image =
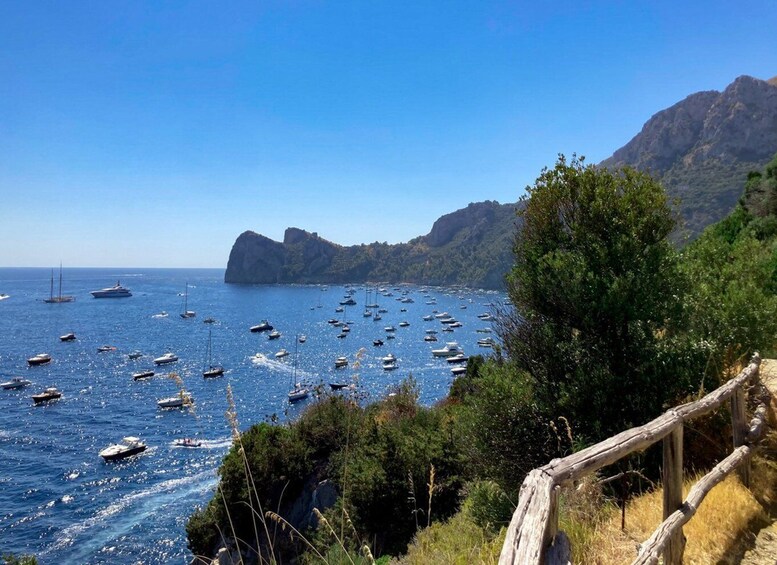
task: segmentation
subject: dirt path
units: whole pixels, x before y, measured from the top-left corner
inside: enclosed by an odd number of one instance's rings
[[[739,565],[777,565],[777,521],[759,531],[754,547],[745,553]],[[764,359],[762,363],[760,371],[761,380],[772,394],[772,408],[775,409],[775,399],[777,399],[777,360],[773,359]]]

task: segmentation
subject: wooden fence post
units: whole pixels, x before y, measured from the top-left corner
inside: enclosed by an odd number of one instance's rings
[[[748,431],[748,424],[746,420],[745,401],[745,395],[743,387],[738,387],[731,399],[732,431],[733,437],[733,445],[734,449],[745,444],[746,438]],[[750,487],[750,459],[743,462],[737,470],[738,474],[743,485],[748,488]]]
[[[683,503],[683,425],[681,424],[663,439],[663,516],[664,520],[681,507]],[[664,553],[664,565],[682,565],[685,542],[685,537],[681,527],[669,540]]]

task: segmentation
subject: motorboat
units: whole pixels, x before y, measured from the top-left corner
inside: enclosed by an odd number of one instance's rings
[[[438,339],[435,335],[431,334],[424,336],[424,341],[430,342],[434,342],[438,341]]]
[[[268,339],[273,340],[273,339],[277,339],[281,337],[281,333],[276,330],[274,330],[268,335]]]
[[[458,354],[463,353],[459,345],[455,342],[448,342],[444,347],[440,349],[436,349],[432,350],[433,356],[438,357],[451,357]]]
[[[346,357],[342,356],[336,359],[334,363],[335,368],[342,368],[347,366],[348,364],[348,360]]]
[[[374,321],[378,321],[382,319],[382,316],[378,313],[374,315],[373,319]]]
[[[273,327],[267,320],[263,320],[260,324],[250,327],[250,332],[257,333],[267,331],[272,331]]]
[[[207,369],[203,371],[203,378],[214,378],[219,377],[223,375],[225,371],[224,367],[219,365],[211,366]]]
[[[10,295],[6,294],[0,294],[0,301],[10,298]]]
[[[390,371],[394,370],[398,368],[398,365],[396,361],[391,361],[393,362],[384,362],[382,366],[384,371]]]
[[[121,443],[111,445],[98,453],[106,461],[113,461],[123,459],[142,452],[146,450],[147,446],[139,438],[132,436],[127,436],[122,439]]]
[[[23,388],[31,384],[31,381],[27,380],[22,377],[13,377],[11,380],[3,383],[0,383],[0,387],[6,390],[11,390]]]
[[[390,353],[389,354],[382,358],[381,359],[382,363],[387,363],[396,362],[396,358],[394,354]]]
[[[388,326],[383,329],[388,333],[393,332],[394,332],[397,330],[393,327],[395,326]]]
[[[448,326],[451,328],[456,328],[463,327],[463,325],[462,323],[458,321],[455,321]]]
[[[344,312],[344,308],[341,306],[339,306],[335,308],[335,312],[337,313],[341,313]]]
[[[302,334],[304,335],[300,335],[298,339],[299,343],[305,343],[307,339],[306,335]]]
[[[493,332],[492,328],[486,327],[487,328],[482,328],[476,329],[476,332],[479,333],[491,333]]]
[[[32,400],[33,398],[35,404],[39,404],[55,400],[61,398],[62,394],[56,387],[50,387],[45,389],[42,393],[32,395]]]
[[[179,360],[178,356],[171,352],[168,352],[159,357],[154,359],[153,362],[157,365],[161,365],[173,363]]]
[[[340,332],[336,337],[340,339],[343,339],[347,337],[348,335],[348,333],[344,332]]]
[[[135,360],[142,357],[143,356],[142,352],[136,351],[129,354],[128,353],[128,358],[131,360]]]
[[[332,325],[336,324],[340,321],[337,319],[333,319],[335,318],[327,320],[329,321],[327,322]]]
[[[305,399],[309,397],[309,392],[307,388],[300,386],[302,385],[297,384],[288,394],[288,399],[290,403],[298,402]]]
[[[439,321],[443,324],[448,325],[452,325],[458,322],[457,321],[455,318],[451,317],[443,319],[442,319]]]
[[[158,400],[157,403],[160,408],[180,408],[192,402],[190,394],[182,390],[177,396],[170,397]]]
[[[338,303],[342,306],[352,306],[356,305],[356,301],[351,297],[349,297],[344,300]]]
[[[348,387],[349,385],[346,383],[338,383],[332,382],[334,383],[329,383],[330,389],[334,391],[340,390]]]
[[[75,334],[71,332],[60,336],[60,341],[65,342],[69,342],[74,341],[76,340],[76,336]]]
[[[275,357],[278,358],[283,358],[289,355],[289,353],[286,349],[282,349],[275,353]]]
[[[482,347],[489,348],[494,346],[496,344],[495,343],[494,339],[490,337],[485,337],[487,338],[479,339],[476,344],[480,347]]]
[[[104,346],[100,346],[97,348],[97,352],[106,352],[115,351],[117,348],[115,346],[107,345],[102,345]]]
[[[426,321],[433,321],[434,317],[431,315],[425,315],[424,317],[423,315],[423,320]]]
[[[130,290],[120,285],[120,281],[117,281],[117,284],[115,286],[106,288],[99,290],[89,292],[95,298],[114,298],[131,297],[132,295]]]
[[[425,332],[425,333],[430,335],[434,335],[438,333],[437,330],[433,329],[427,329]]]
[[[467,362],[469,358],[465,354],[461,353],[458,354],[447,358],[447,362],[451,364],[458,363],[465,363]]]
[[[493,316],[489,313],[482,313],[484,314],[479,314],[477,317],[482,320],[485,321],[490,321],[494,320]]]
[[[373,339],[373,345],[377,347],[377,346],[381,346],[384,344],[383,340],[379,339],[375,339],[374,341]]]
[[[203,323],[210,324],[212,324],[216,322],[215,318],[209,317],[203,320]]]
[[[350,332],[350,327],[346,324],[344,324],[341,329],[342,332],[346,332],[344,333]]]
[[[164,318],[168,317],[169,314],[165,311],[162,311],[162,312],[152,315],[153,318]]]
[[[451,368],[451,373],[456,376],[466,374],[467,370],[466,366],[455,366]]]
[[[194,438],[179,438],[174,441],[174,446],[178,447],[193,448],[197,448],[201,446],[202,442]]]
[[[37,366],[46,364],[50,363],[52,359],[50,355],[46,353],[40,353],[26,360],[30,366]]]
[[[134,381],[135,380],[141,380],[149,378],[154,376],[155,372],[153,371],[147,370],[149,371],[144,371],[136,373],[132,375]]]
[[[444,319],[449,318],[451,317],[449,313],[447,312],[441,312],[443,313],[439,313],[435,314],[435,318],[440,319]]]
[[[408,327],[410,325],[409,322],[405,321],[403,321],[398,324],[400,328],[401,327]]]

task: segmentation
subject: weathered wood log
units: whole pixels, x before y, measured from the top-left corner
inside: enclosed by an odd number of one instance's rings
[[[736,448],[744,445],[748,430],[746,419],[745,397],[742,389],[740,386],[731,397],[731,407],[732,425],[733,447]],[[749,460],[739,466],[738,472],[742,484],[749,489],[750,483],[750,465]]]
[[[520,491],[518,505],[512,517],[502,549],[499,561],[500,565],[525,564],[540,564],[546,548],[545,540],[549,519],[552,512],[551,506],[554,486],[552,478],[540,469],[534,469],[525,478]]]
[[[638,556],[631,565],[657,564],[660,556],[673,534],[691,519],[710,490],[741,464],[749,459],[751,452],[751,447],[744,445],[736,449],[693,486],[681,508],[671,514],[658,528],[648,540],[641,545]]]
[[[665,520],[681,507],[683,502],[683,427],[679,426],[663,440],[663,519]],[[664,565],[682,565],[685,543],[685,539],[682,528],[678,528],[668,539],[664,553]]]

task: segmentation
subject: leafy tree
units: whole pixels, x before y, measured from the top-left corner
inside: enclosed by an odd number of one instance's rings
[[[502,324],[501,333],[507,352],[530,374],[537,403],[549,418],[566,417],[581,440],[594,441],[643,422],[660,412],[664,402],[677,396],[687,384],[663,372],[656,360],[671,333],[673,320],[680,320],[684,284],[678,268],[678,256],[668,238],[676,225],[663,188],[648,175],[627,167],[612,171],[584,164],[583,158],[561,156],[553,169],[544,169],[524,199],[514,246],[515,264],[508,276],[508,292],[516,313]]]

